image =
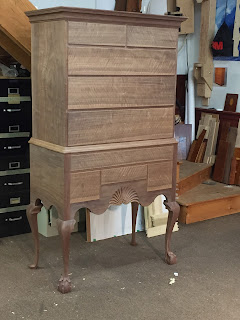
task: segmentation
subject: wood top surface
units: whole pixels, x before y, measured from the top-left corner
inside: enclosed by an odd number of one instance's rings
[[[161,27],[179,27],[181,23],[187,19],[186,17],[146,14],[130,12],[103,10],[90,9],[71,7],[57,7],[53,8],[50,8],[32,11],[27,11],[26,14],[29,18],[31,22],[35,22],[51,20],[75,20],[112,23],[125,23],[150,26],[154,25]]]
[[[212,166],[212,164],[198,163],[187,161],[188,160],[183,160],[180,166],[180,176],[179,174],[180,181],[193,175],[196,173],[201,171]]]
[[[177,201],[179,204],[184,205],[186,206],[204,202],[213,201],[211,200],[221,199],[229,197],[239,196],[240,198],[240,187],[238,186],[229,186],[225,184],[216,182],[216,184],[215,185],[211,185],[201,184],[181,195]]]

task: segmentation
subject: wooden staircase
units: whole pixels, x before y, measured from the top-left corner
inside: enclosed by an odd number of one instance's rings
[[[187,161],[184,161],[180,166],[177,188],[177,200],[180,206],[180,211],[179,222],[187,224],[210,219],[222,216],[240,212],[240,187],[231,185],[231,186],[221,183],[214,182],[209,178],[211,177],[212,165],[201,163],[195,163]],[[204,184],[202,183],[208,180],[208,184]]]

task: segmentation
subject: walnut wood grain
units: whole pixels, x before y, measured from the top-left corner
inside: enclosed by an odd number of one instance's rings
[[[47,23],[40,23],[32,25],[32,34],[34,34],[32,41],[32,49],[34,53],[32,56],[32,91],[33,113],[33,137],[46,141],[64,146],[66,143],[66,116],[65,112],[66,106],[66,94],[67,90],[66,81],[66,67],[65,63],[67,58],[67,48],[66,44],[67,34],[67,23],[64,21],[52,21]],[[61,127],[61,131],[57,129]]]
[[[89,170],[93,168],[99,169],[102,168],[108,168],[111,166],[117,166],[138,164],[164,161],[168,160],[172,160],[173,156],[173,145],[165,145],[167,146],[143,147],[132,147],[128,149],[124,149],[108,151],[89,152],[85,153],[71,155],[71,171],[85,170]]]
[[[63,214],[64,210],[64,155],[54,152],[48,150],[34,145],[30,145],[30,165],[31,169],[30,180],[30,189],[31,201],[33,204],[37,198],[44,200],[44,204],[48,209],[52,204],[58,209],[59,215]]]
[[[70,174],[70,202],[73,203],[77,203],[85,201],[96,200],[100,198],[101,177],[100,173],[101,174],[99,170],[94,171],[82,172],[74,173],[74,172]]]
[[[113,25],[97,23],[80,22],[70,21],[68,24],[68,44],[95,45],[103,45],[120,46],[125,47],[126,43],[126,25]]]
[[[158,190],[163,189],[172,188],[172,177],[173,165],[172,161],[165,161],[159,163],[153,164],[149,164],[148,167],[148,183],[147,190],[150,191]]]
[[[174,28],[161,28],[161,29],[154,27],[145,27],[127,26],[127,46],[130,47],[163,48],[176,48],[177,44],[178,36],[178,32],[179,31]]]
[[[175,87],[175,76],[142,77],[93,77],[71,77],[68,78],[68,109],[116,108],[143,107],[175,105],[174,95],[172,93]]]
[[[174,107],[161,108],[126,109],[108,110],[72,111],[68,113],[68,146],[84,145],[128,141],[144,140],[168,138],[173,137],[173,125]]]
[[[97,47],[68,46],[68,74],[72,76],[75,75],[79,76],[82,75],[106,75],[110,76],[123,75],[145,75],[149,76],[154,75],[175,75],[176,63],[176,49],[148,50],[146,55],[146,49],[109,48]]]
[[[116,168],[105,169],[101,171],[101,184],[104,185],[114,183],[129,181],[134,181],[147,179],[147,165],[140,165],[136,166],[127,166]]]

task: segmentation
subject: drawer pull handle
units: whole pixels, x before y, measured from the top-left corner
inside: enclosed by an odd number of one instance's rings
[[[22,182],[16,182],[10,183],[11,182],[3,184],[5,185],[12,186],[16,186],[21,185],[24,183]]]
[[[20,162],[13,162],[9,163],[9,169],[15,169],[20,168]]]
[[[3,112],[10,112],[8,113],[15,112],[19,112],[23,109],[20,108],[18,109],[3,109]]]
[[[12,125],[14,126],[9,126],[9,130],[10,134],[12,132],[19,132],[20,130],[20,126],[18,125]]]
[[[17,197],[19,198],[10,198],[10,205],[20,204],[21,202],[21,197]]]
[[[18,221],[23,219],[23,217],[21,216],[18,218],[9,218],[9,222],[13,222]],[[7,222],[7,219],[6,220]]]
[[[19,146],[12,146],[4,147],[4,149],[12,150],[15,149],[21,149],[21,145],[17,145]]]
[[[8,94],[19,94],[19,88],[8,88]]]

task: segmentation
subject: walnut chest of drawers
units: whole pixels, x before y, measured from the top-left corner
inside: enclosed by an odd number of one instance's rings
[[[167,206],[170,210],[166,240],[166,262],[175,264],[176,258],[169,248],[171,233],[178,215],[178,207],[175,202],[176,168],[176,142],[174,138],[174,117],[178,30],[184,18],[130,13],[59,7],[26,13],[32,25],[32,88],[33,110],[33,132],[30,146],[31,172],[30,176],[31,202],[28,212],[28,216],[35,239],[36,249],[35,263],[31,267],[36,268],[38,261],[37,214],[43,205],[47,208],[56,206],[59,216],[59,232],[62,238],[64,257],[64,273],[60,280],[59,288],[60,292],[68,292],[71,288],[68,272],[69,240],[71,231],[75,222],[74,217],[78,209],[85,206],[97,214],[103,213],[110,205],[118,205],[131,202],[133,211],[133,237],[132,244],[135,244],[135,223],[138,205],[148,206],[160,193],[167,197]]]

